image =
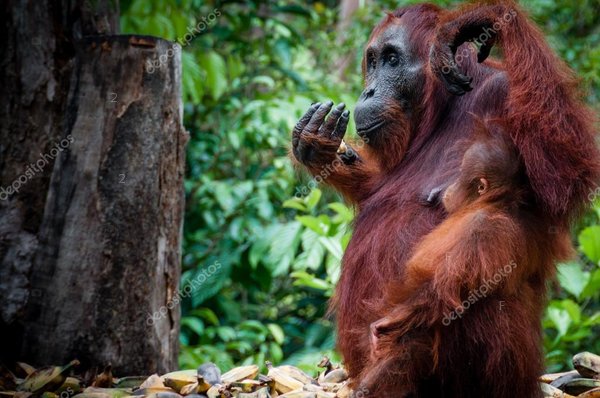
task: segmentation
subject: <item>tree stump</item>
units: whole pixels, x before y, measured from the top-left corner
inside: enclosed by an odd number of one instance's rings
[[[31,290],[23,323],[24,343],[21,358],[37,363],[65,363],[74,358],[79,359],[84,367],[103,365],[110,362],[118,374],[145,374],[176,369],[180,312],[177,304],[183,207],[183,181],[186,133],[182,126],[181,71],[180,51],[174,51],[173,43],[149,37],[131,36],[97,36],[84,39],[78,44],[63,123],[63,134],[56,146],[56,155],[38,239],[39,245],[33,264],[30,280]]]

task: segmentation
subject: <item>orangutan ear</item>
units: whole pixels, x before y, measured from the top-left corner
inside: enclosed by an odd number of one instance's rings
[[[489,185],[488,180],[485,178],[480,178],[478,183],[477,190],[478,194],[481,195],[482,195],[488,191]]]

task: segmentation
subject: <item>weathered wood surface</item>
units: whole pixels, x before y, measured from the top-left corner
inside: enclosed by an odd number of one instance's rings
[[[42,221],[45,202],[54,160],[49,151],[61,138],[74,56],[74,42],[85,35],[118,33],[118,0],[96,0],[92,8],[86,0],[61,0],[45,1],[5,0],[0,8],[0,55],[0,85],[2,92],[0,99],[0,276],[0,330],[5,337],[0,344],[0,359],[11,359],[19,355],[22,326],[20,322],[30,294],[29,281],[34,257],[38,247],[37,235]]]
[[[179,307],[173,305],[164,316],[147,319],[176,296],[180,271],[180,242],[183,208],[183,182],[185,133],[182,124],[180,60],[176,54],[152,74],[147,71],[147,61],[164,53],[173,45],[163,40],[146,39],[138,46],[136,37],[117,36],[88,39],[79,50],[69,96],[64,138],[72,142],[55,164],[39,237],[41,246],[35,261],[31,283],[35,293],[30,301],[24,346],[35,348],[26,353],[40,362],[62,363],[73,357],[91,365],[112,362],[113,366],[127,374],[170,370],[176,367]]]
[[[115,13],[109,13],[111,0],[94,2],[100,12],[92,12],[80,2],[37,1],[10,1],[0,15],[16,32],[9,31],[9,40],[0,45],[8,56],[1,61],[7,72],[1,79],[6,95],[0,102],[0,187],[9,187],[23,175],[29,165],[45,158],[45,165],[22,179],[18,191],[0,198],[0,308],[0,329],[11,336],[1,342],[0,359],[22,359],[36,364],[65,363],[76,357],[87,367],[111,362],[120,374],[141,374],[170,371],[177,366],[179,308],[170,301],[177,293],[179,275],[183,197],[184,148],[187,137],[182,122],[180,53],[172,51],[171,42],[147,37],[113,36],[81,36],[117,31]]]

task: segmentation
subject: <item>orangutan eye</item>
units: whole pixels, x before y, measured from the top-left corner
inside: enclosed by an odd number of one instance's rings
[[[399,62],[399,59],[396,53],[391,53],[387,55],[387,57],[386,62],[391,66],[397,66]]]
[[[371,69],[375,69],[376,67],[376,59],[374,55],[370,54],[367,56],[367,60],[368,68]]]

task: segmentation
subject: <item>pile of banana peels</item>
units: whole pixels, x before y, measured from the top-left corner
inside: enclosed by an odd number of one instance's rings
[[[571,398],[575,397],[582,398],[600,398],[600,356],[587,352],[583,352],[574,356],[572,361],[575,370],[567,372],[543,375],[540,379],[545,398]]]
[[[342,367],[334,365],[326,356],[318,365],[323,370],[313,378],[295,366],[287,365],[275,366],[266,361],[267,375],[259,374],[259,367],[255,365],[237,367],[222,374],[219,368],[213,363],[202,364],[198,369],[176,371],[162,375],[114,377],[110,364],[101,373],[76,377],[69,375],[79,363],[76,359],[65,366],[55,366],[36,369],[22,362],[17,363],[15,372],[0,365],[0,398],[139,398],[143,397],[156,398],[348,398],[360,398],[367,396],[365,392],[351,390],[347,373]],[[545,398],[600,398],[600,356],[587,352],[573,356],[573,371],[540,376],[541,387]]]
[[[259,374],[259,367],[255,365],[237,367],[222,374],[219,368],[213,363],[205,363],[195,370],[181,370],[162,375],[134,376],[115,378],[110,365],[94,377],[90,384],[84,382],[85,377],[67,376],[72,368],[80,363],[75,360],[63,367],[56,366],[36,369],[24,363],[17,363],[19,373],[25,373],[26,377],[22,379],[18,377],[5,367],[0,368],[0,398],[123,398],[127,397],[138,398],[142,397],[157,398],[276,398],[347,398],[354,397],[348,383],[348,376],[345,370],[338,366],[334,366],[328,358],[324,358],[318,365],[324,369],[314,378],[294,366],[286,365],[276,367],[266,361],[267,375]]]

